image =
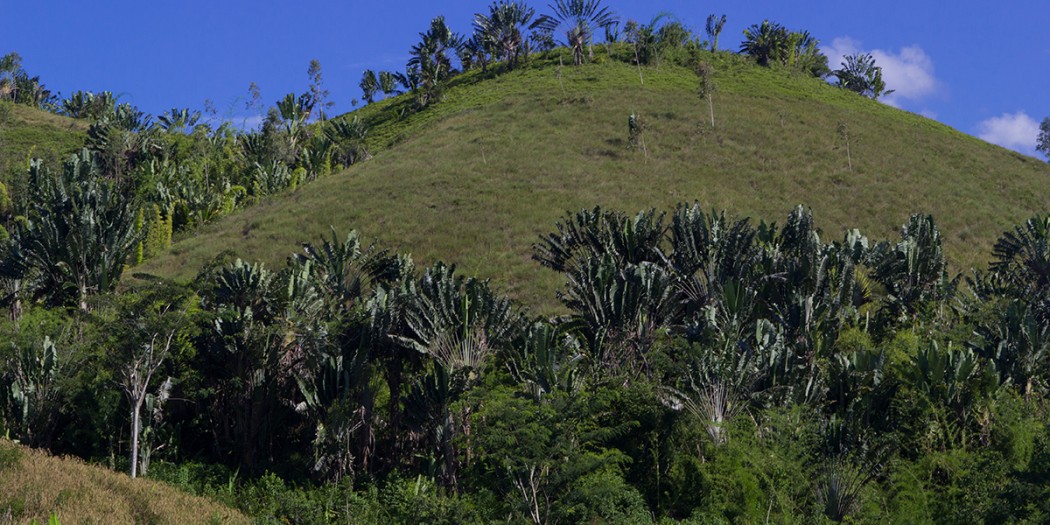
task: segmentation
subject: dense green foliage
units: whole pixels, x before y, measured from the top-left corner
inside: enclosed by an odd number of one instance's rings
[[[846,89],[877,100],[879,96],[891,94],[894,90],[887,90],[882,75],[881,67],[875,65],[875,59],[869,54],[863,53],[845,56],[841,69],[835,70],[832,74],[838,79],[839,85]]]
[[[767,21],[745,30],[744,57],[715,51],[725,18],[709,17],[706,43],[671,18],[626,23],[620,43],[616,16],[596,1],[557,1],[539,18],[525,4],[502,2],[477,15],[470,39],[452,31],[439,16],[420,37],[404,73],[366,71],[360,83],[368,106],[357,115],[328,120],[319,63],[311,62],[309,90],[278,100],[257,132],[206,124],[189,108],[171,108],[156,121],[110,94],[75,93],[53,109],[90,122],[80,150],[63,164],[33,159],[18,192],[0,199],[4,233],[0,275],[9,316],[0,326],[0,433],[27,445],[101,461],[238,508],[263,523],[825,523],[1041,523],[1049,520],[1050,217],[1039,214],[997,237],[987,270],[953,274],[941,231],[931,215],[913,214],[890,240],[871,240],[855,228],[828,239],[806,207],[794,207],[782,225],[710,211],[695,201],[630,214],[600,205],[568,213],[541,234],[515,222],[530,240],[532,263],[559,286],[549,299],[563,316],[535,315],[488,280],[432,258],[417,267],[413,257],[364,243],[356,231],[306,244],[275,268],[215,249],[191,281],[179,283],[148,274],[118,287],[125,266],[163,255],[175,236],[365,159],[411,132],[475,108],[515,102],[477,86],[515,79],[529,96],[596,118],[579,86],[622,92],[625,77],[645,88],[647,114],[630,111],[630,135],[650,161],[648,116],[681,91],[706,99],[699,140],[722,148],[773,140],[768,121],[748,129],[743,118],[772,94],[862,112],[859,122],[884,118],[885,109],[815,80],[830,73],[813,37]],[[861,55],[836,72],[842,87],[875,98],[886,89],[874,61]],[[0,66],[0,97],[23,81],[9,56]],[[591,148],[586,132],[573,137],[568,123],[555,123],[563,143]],[[623,138],[605,141],[602,157],[626,156]],[[648,188],[680,190],[647,166]],[[410,94],[376,104],[377,94],[393,94],[399,82]],[[726,125],[714,129],[714,88]],[[481,227],[495,231],[498,215],[487,209]],[[411,202],[399,202],[394,219],[413,212]],[[411,195],[407,186],[377,202]],[[567,49],[547,50],[561,36]],[[0,499],[0,515],[15,506]],[[732,96],[745,101],[734,114]]]
[[[327,93],[320,84],[320,65],[310,67],[311,90],[301,95],[289,94],[271,108],[261,130],[242,132],[225,123],[215,127],[201,122],[201,114],[185,108],[171,108],[152,123],[151,118],[127,103],[119,103],[111,93],[78,92],[49,108],[90,125],[68,125],[71,130],[56,129],[66,122],[58,117],[43,118],[8,102],[0,102],[3,179],[0,183],[0,236],[5,247],[0,275],[7,291],[3,300],[17,319],[23,300],[42,298],[47,305],[77,305],[86,312],[89,296],[114,289],[126,265],[137,265],[169,248],[173,236],[197,228],[252,202],[330,173],[333,165],[344,166],[369,158],[364,142],[368,130],[356,120],[308,123],[312,115],[321,115]],[[49,126],[46,134],[34,133],[34,126]],[[18,159],[38,153],[43,158]]]
[[[107,382],[133,368],[136,346],[167,333],[176,342],[158,367],[152,406],[142,446],[153,464],[149,474],[239,507],[250,515],[322,523],[344,514],[366,522],[489,521],[638,523],[664,519],[738,522],[842,520],[953,523],[964,521],[1039,523],[1046,518],[1046,407],[1050,306],[1050,218],[1037,217],[1001,236],[990,270],[972,275],[966,288],[948,274],[939,232],[931,217],[914,215],[895,240],[874,242],[852,229],[838,241],[823,241],[808,210],[797,208],[781,226],[706,212],[697,204],[681,204],[669,214],[650,209],[634,216],[595,208],[568,215],[535,245],[536,261],[564,275],[566,318],[536,319],[490,286],[440,263],[417,271],[410,258],[363,245],[355,233],[308,245],[279,271],[240,261],[215,260],[184,292],[156,283],[101,301],[90,315],[32,307],[18,323],[6,324],[4,427],[15,438],[89,456],[128,454],[126,400]]]
[[[777,23],[766,20],[759,24],[755,24],[744,30],[745,41],[740,46],[741,52],[752,57],[760,64],[766,66],[778,64],[804,71],[817,77],[824,77],[830,72],[828,68],[828,58],[821,53],[817,47],[819,43],[808,31],[794,32]]]

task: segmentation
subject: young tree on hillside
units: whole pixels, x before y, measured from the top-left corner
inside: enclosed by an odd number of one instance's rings
[[[158,117],[158,124],[161,128],[170,133],[181,132],[191,130],[200,120],[202,115],[200,111],[192,111],[188,108],[171,108]]]
[[[57,345],[47,334],[41,340],[18,344],[12,340],[5,341],[9,348],[4,361],[0,361],[0,420],[4,425],[9,438],[31,447],[51,446],[64,396],[63,389],[72,363],[67,362],[70,352],[60,350],[62,344]],[[29,325],[23,325],[30,331]]]
[[[180,332],[189,324],[187,314],[193,300],[188,290],[167,286],[159,286],[140,295],[125,296],[129,301],[124,307],[113,330],[119,342],[117,348],[109,355],[118,361],[115,366],[120,380],[120,385],[129,403],[131,423],[130,432],[130,477],[136,478],[141,466],[144,474],[148,463],[140,461],[143,406],[150,400],[156,413],[169,395],[172,384],[170,377],[163,382],[155,394],[150,393],[153,380],[178,345]]]
[[[491,49],[494,56],[499,60],[505,61],[508,69],[512,69],[516,66],[526,40],[522,29],[530,23],[535,13],[534,9],[527,6],[522,2],[514,2],[500,1],[491,5],[487,16],[481,13],[475,14],[474,19],[475,33],[484,47]]]
[[[653,18],[649,24],[642,24],[633,20],[629,20],[625,25],[625,41],[631,44],[634,48],[635,62],[636,66],[649,65],[655,61],[657,54],[657,40],[655,32],[655,27],[665,15],[661,14]],[[641,70],[639,66],[639,75],[641,81]]]
[[[548,6],[554,13],[541,16],[529,28],[538,29],[543,33],[552,34],[563,30],[565,37],[564,45],[571,49],[573,53],[574,65],[581,65],[584,60],[584,50],[590,46],[594,32],[598,29],[603,29],[617,22],[617,16],[607,7],[602,7],[600,0],[558,0]]]
[[[698,94],[701,99],[706,99],[709,109],[711,127],[715,128],[715,123],[713,107],[713,93],[716,88],[713,77],[714,73],[712,65],[707,62],[701,62],[697,67],[696,71],[699,78],[699,83]]]
[[[831,73],[839,80],[839,86],[869,98],[876,99],[880,96],[891,94],[894,90],[885,90],[886,86],[882,76],[882,68],[875,65],[875,59],[869,53],[855,53],[844,57],[842,68]]]
[[[744,30],[745,40],[741,43],[740,52],[754,58],[760,65],[767,66],[772,62],[779,61],[782,56],[786,55],[788,42],[788,30],[778,23],[765,20],[760,24],[755,24]]]
[[[309,91],[314,102],[313,110],[316,110],[317,118],[322,121],[326,119],[326,111],[334,106],[334,102],[328,101],[329,91],[323,85],[322,69],[319,61],[313,58],[310,62],[307,73],[310,80]]]
[[[261,111],[262,107],[262,101],[261,88],[254,82],[250,82],[248,89],[249,96],[245,104],[245,109],[250,110],[255,109]]]
[[[381,86],[379,81],[374,71],[369,69],[363,72],[359,86],[362,91],[362,96],[367,105],[374,102],[375,93],[380,90]]]
[[[8,54],[0,57],[0,99],[9,98],[14,89],[14,77],[17,72],[21,70],[21,56],[16,52],[12,52]]]
[[[368,160],[371,156],[367,149],[366,141],[368,129],[355,115],[352,119],[338,119],[331,121],[325,132],[326,137],[330,140],[333,146],[332,153],[333,160],[345,167],[364,160]]]
[[[808,31],[794,32],[777,23],[766,20],[759,24],[755,24],[744,30],[745,40],[741,43],[740,52],[754,58],[760,65],[768,66],[774,63],[800,70],[819,78],[825,77],[828,73],[827,57],[820,52],[818,47],[819,41],[811,36]]]
[[[487,70],[488,64],[495,50],[492,44],[486,41],[479,33],[475,32],[470,38],[465,40],[457,49],[456,54],[460,61],[463,72],[480,67],[483,71]]]
[[[17,53],[13,52],[0,58],[0,100],[7,99],[19,104],[27,105],[32,107],[51,110],[54,106],[55,98],[51,92],[41,82],[39,76],[32,77],[21,67],[21,56]]]
[[[116,99],[112,93],[108,91],[97,93],[82,91],[76,91],[61,102],[61,114],[77,119],[98,120],[113,112],[116,106]]]
[[[303,147],[310,135],[307,122],[314,109],[316,101],[310,93],[306,92],[297,97],[294,93],[289,93],[276,103],[276,120],[274,124],[284,132],[286,142],[293,159],[298,159]]]
[[[393,94],[400,94],[399,90],[397,89],[398,81],[396,74],[388,71],[381,71],[378,76],[378,80],[380,89],[383,92],[384,96],[389,96]]]
[[[407,65],[410,75],[413,70],[418,71],[417,94],[417,104],[421,109],[440,96],[440,83],[452,75],[453,69],[450,54],[462,45],[463,40],[462,36],[453,32],[447,25],[443,16],[433,18],[429,31],[420,34],[421,42],[413,46],[410,52],[411,57]]]
[[[1046,155],[1050,160],[1050,117],[1046,117],[1041,123],[1039,136],[1038,136],[1036,149]]]
[[[727,19],[726,15],[722,14],[720,18],[714,14],[708,16],[705,29],[707,34],[710,46],[710,50],[713,52],[717,51],[719,35],[722,31]]]
[[[678,20],[672,17],[671,20],[661,26],[656,31],[656,44],[659,51],[662,52],[669,49],[678,49],[684,47],[688,41],[692,38],[691,32]]]
[[[828,58],[818,49],[819,41],[807,31],[789,32],[788,41],[788,54],[782,62],[787,66],[806,73],[818,78],[824,78],[831,72],[828,63]]]

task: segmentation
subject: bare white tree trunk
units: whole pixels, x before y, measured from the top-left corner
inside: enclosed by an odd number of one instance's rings
[[[130,463],[130,477],[134,480],[137,476],[138,461],[139,451],[139,438],[141,422],[141,410],[142,398],[135,400],[131,400],[132,410],[131,440]]]
[[[545,525],[547,522],[547,499],[542,487],[542,479],[546,474],[546,467],[541,471],[537,471],[537,466],[529,466],[527,479],[522,479],[522,476],[515,475],[514,484],[523,498],[528,508],[530,518],[535,525]],[[541,499],[543,504],[541,509]]]
[[[852,174],[853,169],[852,164],[850,146],[850,139],[849,134],[848,125],[845,121],[841,121],[838,126],[838,130],[840,134],[845,141],[848,165],[849,170]]]
[[[709,108],[711,124],[712,129],[715,128],[715,121],[713,109],[713,103],[712,94],[708,93],[707,97],[709,104]]]
[[[153,375],[163,363],[170,349],[176,330],[172,330],[168,335],[161,348],[157,349],[157,338],[162,334],[154,333],[148,343],[143,345],[142,353],[134,357],[124,370],[122,386],[131,407],[131,414],[132,422],[131,427],[130,476],[135,479],[138,473],[139,441],[141,426],[141,410]]]

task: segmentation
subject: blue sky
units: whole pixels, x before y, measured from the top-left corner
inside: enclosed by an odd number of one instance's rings
[[[113,91],[152,115],[173,107],[201,108],[206,98],[214,101],[221,115],[237,120],[251,116],[243,107],[249,83],[258,83],[268,104],[290,91],[303,92],[308,82],[306,70],[311,58],[320,60],[337,114],[352,109],[351,100],[360,96],[357,84],[364,69],[402,70],[409,49],[434,16],[444,14],[455,31],[470,32],[472,13],[483,11],[490,2],[457,0],[440,2],[412,0],[398,2],[255,0],[92,1],[0,0],[0,54],[18,51],[28,72],[41,78],[49,88],[67,94],[78,89]],[[1026,0],[933,2],[911,1],[855,2],[831,1],[795,2],[783,0],[700,2],[693,0],[667,0],[636,2],[605,0],[624,19],[647,21],[660,12],[670,12],[695,31],[701,32],[708,13],[727,14],[728,20],[720,41],[722,48],[737,49],[744,28],[768,18],[796,30],[806,29],[820,40],[834,67],[842,60],[837,56],[850,51],[872,52],[884,70],[888,88],[898,91],[885,102],[941,121],[962,131],[1032,155],[1039,121],[1050,115],[1050,5],[1046,0]],[[540,12],[547,11],[546,2],[528,2]]]

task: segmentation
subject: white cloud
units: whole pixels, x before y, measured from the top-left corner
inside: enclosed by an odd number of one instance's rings
[[[860,43],[853,39],[848,37],[836,37],[830,45],[822,45],[821,50],[828,58],[829,65],[833,70],[840,68],[840,64],[844,61],[844,57],[856,53],[860,51]]]
[[[1039,131],[1039,123],[1022,111],[1011,114],[1007,112],[1000,116],[987,119],[977,124],[978,138],[1026,154],[1034,155]]]
[[[204,117],[203,121],[214,127],[216,127],[228,121],[232,126],[243,131],[256,130],[260,129],[266,117],[259,115],[247,116],[249,115],[231,116],[209,116]]]
[[[255,130],[261,128],[261,127],[266,117],[259,115],[250,116],[236,117],[230,119],[235,126],[239,126],[244,130]]]
[[[891,94],[883,97],[879,100],[898,108],[902,101],[915,101],[923,99],[933,94],[938,90],[939,84],[934,74],[933,60],[917,45],[905,47],[896,52],[879,49],[865,50],[860,42],[848,37],[837,37],[828,45],[822,47],[822,51],[829,57],[829,65],[834,69],[839,68],[844,56],[860,52],[870,53],[875,60],[876,65],[882,68],[884,80],[888,89],[895,91]]]
[[[932,59],[918,46],[911,46],[901,49],[900,53],[896,54],[877,49],[870,51],[877,65],[883,67],[883,78],[888,88],[895,91],[887,97],[886,103],[892,104],[898,99],[918,100],[934,93],[937,89],[937,81],[934,76]]]

